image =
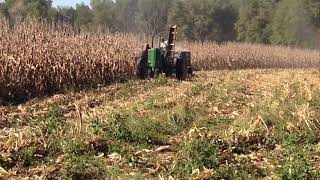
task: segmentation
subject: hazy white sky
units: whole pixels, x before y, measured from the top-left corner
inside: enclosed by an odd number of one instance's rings
[[[78,3],[81,3],[82,2],[88,5],[90,5],[90,0],[53,0],[53,5],[54,7],[61,6],[74,6]],[[0,0],[0,2],[4,2],[4,0]]]
[[[54,7],[61,6],[74,6],[78,3],[81,3],[82,2],[88,5],[90,4],[90,0],[53,0],[53,5]]]

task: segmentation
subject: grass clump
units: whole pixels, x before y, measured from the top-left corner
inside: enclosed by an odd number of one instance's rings
[[[187,106],[177,106],[174,111],[171,112],[168,116],[167,122],[169,123],[174,131],[180,131],[184,129],[189,128],[195,120],[198,114],[198,117],[200,113],[195,111],[195,110]]]
[[[190,97],[196,96],[202,94],[200,93],[206,89],[206,87],[201,83],[200,82],[196,83],[194,86],[193,85],[189,94]]]
[[[61,143],[63,139],[63,135],[68,126],[62,110],[58,105],[51,105],[48,112],[43,115],[37,119],[31,121],[30,129],[33,133],[30,142],[24,146],[19,148],[18,150],[11,154],[11,159],[15,162],[17,162],[16,165],[26,167],[32,166],[44,163],[47,163],[48,159],[54,157],[62,151]]]
[[[88,154],[92,154],[91,151],[90,147],[85,140],[81,139],[77,139],[65,140],[62,145],[64,154],[71,156],[78,156]]]
[[[315,167],[311,162],[309,156],[308,158],[308,154],[311,151],[306,148],[302,148],[302,149],[298,148],[295,146],[287,146],[285,151],[284,158],[281,163],[282,165],[278,170],[279,177],[281,177],[281,179],[289,179],[287,180],[296,179],[318,179],[320,178],[320,174]]]
[[[267,173],[265,169],[261,167],[259,167],[251,162],[251,160],[247,158],[240,161],[236,161],[234,162],[236,165],[233,164],[229,166],[219,167],[221,168],[217,169],[213,177],[215,178],[213,179],[236,179],[240,180],[253,179],[258,179],[265,178],[267,175]]]
[[[179,157],[180,157],[177,161],[175,165],[174,170],[176,173],[183,173],[180,175],[190,174],[195,170],[200,169],[198,170],[203,170],[204,168],[209,169],[214,169],[218,167],[219,165],[218,150],[219,152],[219,145],[210,142],[206,140],[202,140],[196,139],[197,140],[193,140],[185,142],[182,144],[181,149]]]
[[[34,165],[36,160],[34,156],[35,154],[35,148],[31,147],[29,148],[27,148],[19,151],[14,154],[12,158],[14,161],[18,162],[18,164],[23,166],[26,167],[33,165]]]
[[[47,156],[49,155],[49,151],[45,148],[39,145],[35,146],[26,147],[17,151],[12,154],[10,158],[12,161],[11,165],[13,165],[12,163],[19,167],[19,166],[26,167],[30,167],[34,166],[48,162],[48,160]]]
[[[233,168],[227,167],[228,168],[224,168],[217,170],[217,171],[214,177],[214,179],[225,179],[229,180],[233,179],[242,180],[249,179],[250,177],[250,175],[247,171],[243,170],[237,170]]]
[[[37,133],[41,133],[45,135],[51,135],[55,136],[55,135],[63,133],[68,127],[68,122],[67,124],[66,119],[64,116],[63,110],[56,104],[54,104],[49,107],[49,111],[45,114],[39,118],[31,122],[31,127],[36,128],[34,129],[39,129],[42,131]]]
[[[135,116],[128,114],[112,114],[109,122],[109,126],[108,131],[115,139],[131,143],[135,143],[143,145],[161,145],[166,144],[167,140],[167,139],[166,135],[162,134],[161,128],[163,128],[156,123],[153,123],[151,119],[147,119]]]
[[[89,121],[91,122],[90,127],[90,131],[95,135],[103,135],[108,129],[108,123],[107,123],[103,121],[98,117],[94,117]]]
[[[168,83],[168,79],[164,74],[160,74],[158,77],[158,78],[155,79],[155,84],[158,85],[166,85]]]
[[[64,131],[66,128],[66,124],[67,126],[66,120],[64,116],[64,114],[61,108],[57,105],[53,105],[47,115],[46,119],[47,123],[45,127],[44,132],[48,134],[51,134],[57,131]]]
[[[107,175],[106,163],[103,160],[96,157],[81,155],[83,156],[71,156],[64,161],[62,170],[61,171],[63,179],[104,179]]]

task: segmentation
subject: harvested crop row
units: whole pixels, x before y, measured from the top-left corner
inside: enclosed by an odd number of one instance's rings
[[[138,49],[140,48],[138,41],[133,35],[127,34],[78,33],[71,28],[63,25],[55,26],[38,23],[22,23],[10,30],[8,24],[2,22],[0,25],[0,84],[0,97],[12,101],[19,101],[32,97],[50,94],[58,90],[69,87],[75,88],[93,86],[123,80],[134,77],[135,72],[136,60]]]

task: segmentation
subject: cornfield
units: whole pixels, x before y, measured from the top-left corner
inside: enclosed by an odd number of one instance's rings
[[[7,23],[2,22],[0,25],[0,68],[0,98],[12,101],[20,101],[31,97],[47,95],[65,88],[80,88],[119,81],[134,77],[137,54],[133,52],[139,52],[139,41],[133,35],[127,34],[91,33],[80,33],[65,25],[50,25],[43,23],[22,23],[11,29]]]
[[[254,44],[236,43],[228,43],[220,45],[210,42],[201,43],[199,42],[195,42],[191,43],[182,43],[179,45],[179,49],[187,49],[191,51],[193,56],[192,59],[194,68],[198,70],[228,69],[245,69],[249,68],[251,69],[260,68],[258,69],[267,68],[318,68],[320,64],[320,52],[316,50],[301,49],[286,47]]]
[[[137,58],[141,50],[144,45],[138,37],[132,34],[79,32],[69,26],[61,24],[57,25],[42,23],[33,23],[27,22],[21,23],[10,29],[6,22],[0,22],[0,100],[13,101],[22,101],[32,97],[48,95],[60,90],[68,88],[80,88],[96,86],[100,84],[106,84],[117,81],[121,81],[131,79],[135,77]],[[196,42],[192,43],[179,43],[176,50],[187,49],[191,51],[193,56],[193,65],[196,70],[231,69],[250,68],[296,68],[319,67],[320,57],[319,52],[314,50],[291,49],[286,47],[234,43],[230,43],[219,45],[211,42],[201,43]]]

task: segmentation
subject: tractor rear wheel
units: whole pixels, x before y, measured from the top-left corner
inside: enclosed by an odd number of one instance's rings
[[[188,70],[187,67],[187,62],[186,60],[182,58],[178,58],[176,62],[176,76],[178,80],[182,80],[182,81],[187,79]]]
[[[143,51],[142,55],[138,63],[137,74],[140,79],[144,79],[148,78],[148,51]]]

